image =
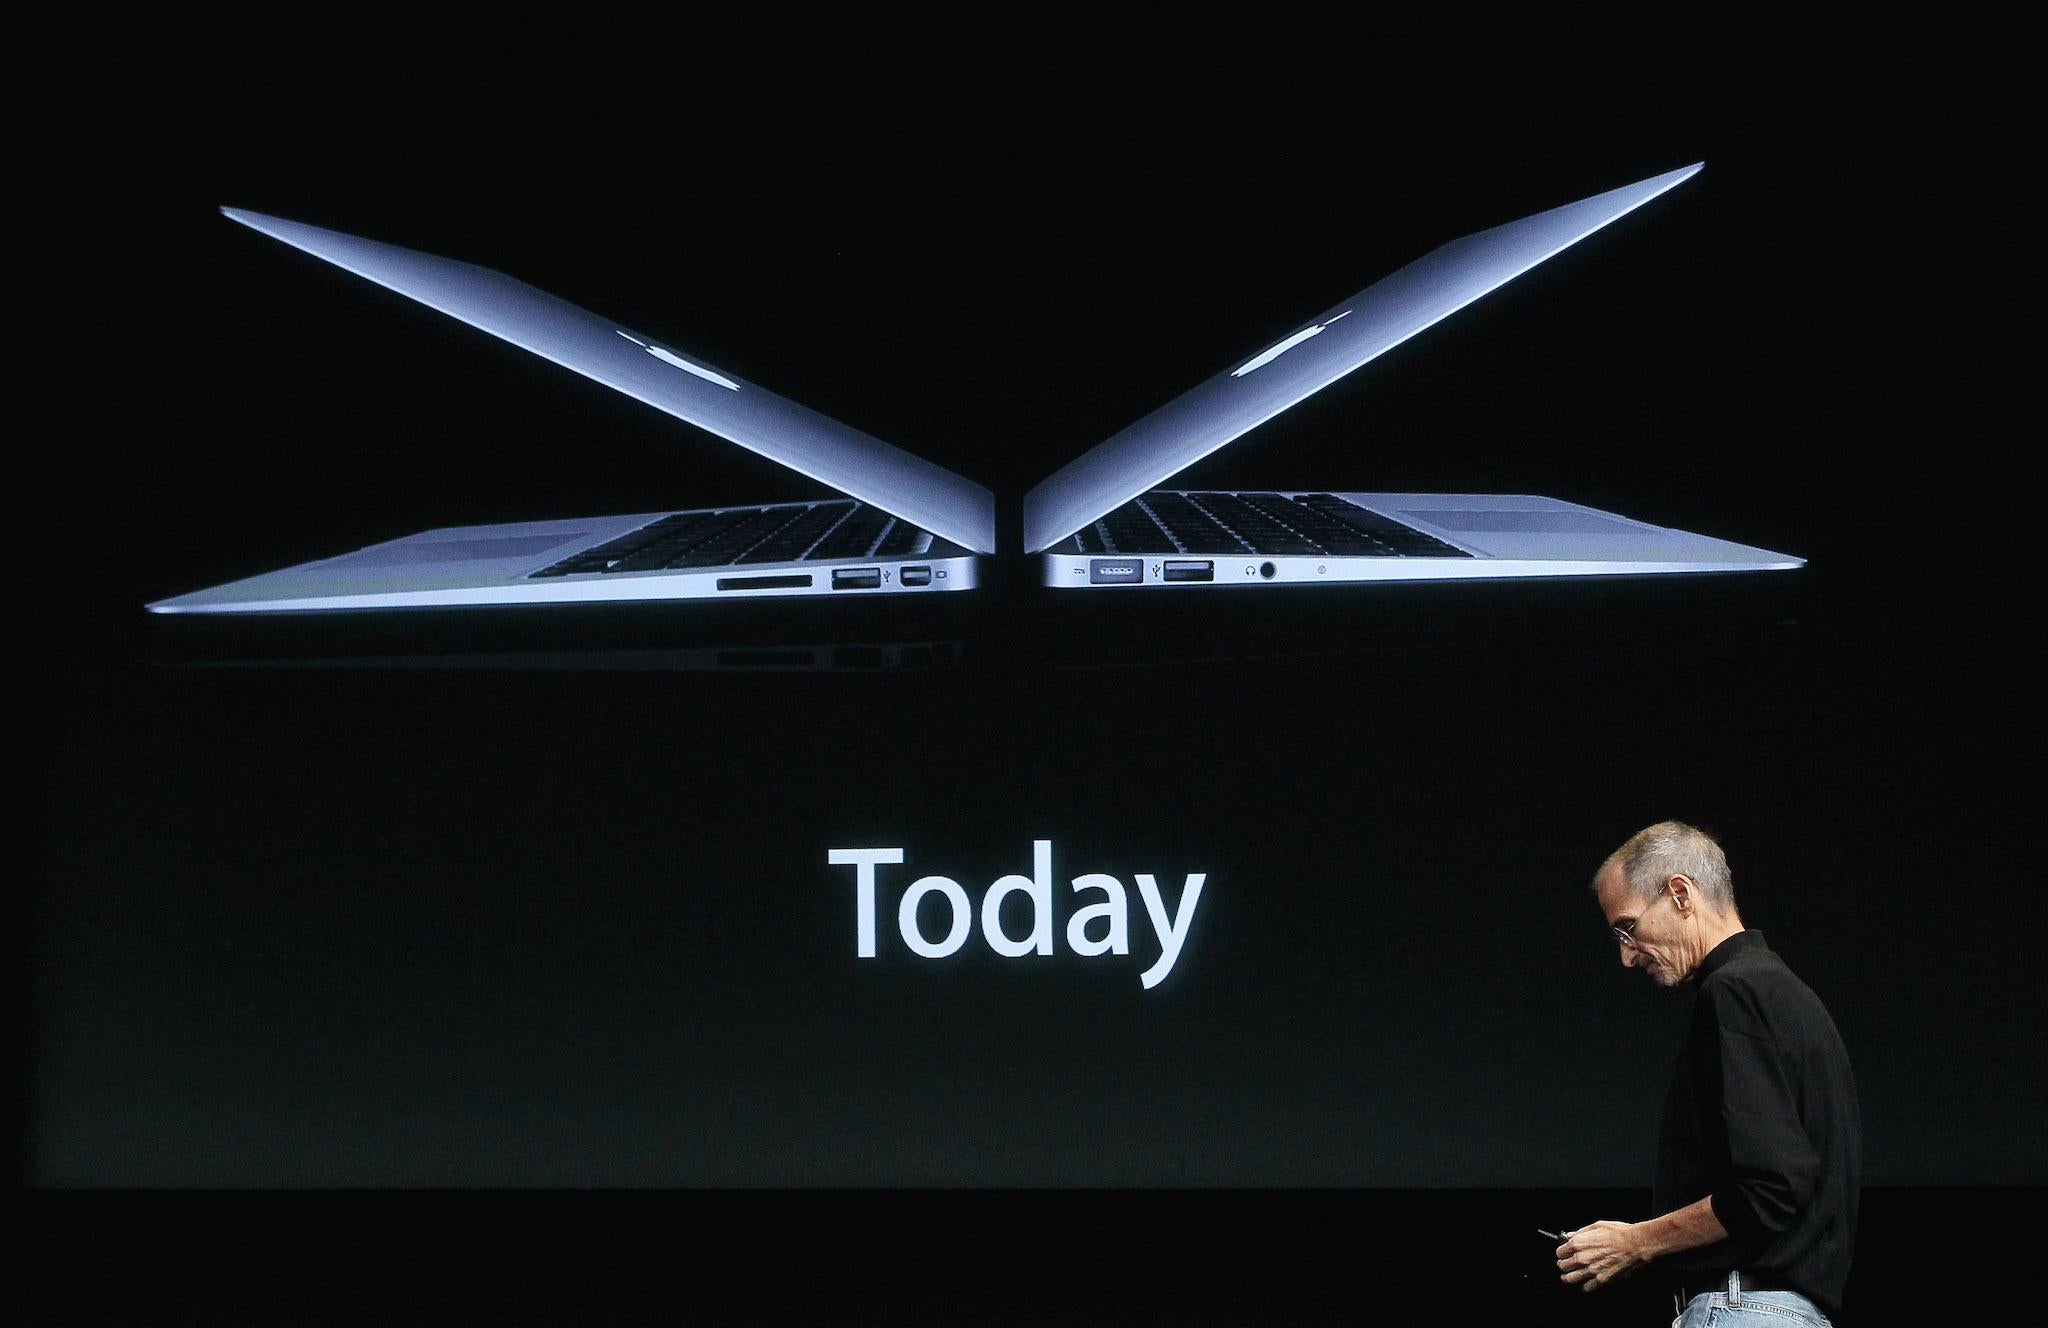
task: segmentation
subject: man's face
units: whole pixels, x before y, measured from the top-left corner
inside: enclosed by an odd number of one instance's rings
[[[1650,901],[1642,902],[1631,895],[1617,865],[1604,868],[1597,883],[1598,900],[1610,926],[1627,929],[1633,920],[1633,945],[1617,944],[1623,966],[1644,971],[1659,987],[1668,988],[1679,985],[1691,971],[1692,963],[1685,953],[1685,922],[1669,885]]]

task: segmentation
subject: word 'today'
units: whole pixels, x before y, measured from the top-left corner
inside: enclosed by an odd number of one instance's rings
[[[990,884],[979,909],[981,934],[994,953],[1005,958],[1054,954],[1052,868],[1052,842],[1034,839],[1032,876],[1006,875]],[[913,881],[900,898],[897,910],[898,932],[908,950],[931,960],[955,954],[967,941],[974,909],[965,890],[951,878],[932,874]],[[1066,922],[1067,947],[1083,957],[1130,954],[1129,912],[1125,887],[1116,876],[1089,872],[1070,881],[1073,893],[1099,892],[1103,899],[1076,910]],[[1159,958],[1140,975],[1143,988],[1154,988],[1170,973],[1184,945],[1207,873],[1187,874],[1176,912],[1170,914],[1153,875],[1139,874],[1134,878],[1161,950]],[[893,847],[828,849],[828,865],[855,867],[858,958],[877,956],[876,919],[877,866],[903,864],[905,850]],[[999,913],[1005,900],[1015,892],[1028,897],[1032,925],[1027,935],[1014,939],[1003,930]],[[930,894],[943,900],[951,916],[944,938],[929,940],[919,927],[919,907]],[[1089,936],[1089,927],[1097,923],[1101,934]]]

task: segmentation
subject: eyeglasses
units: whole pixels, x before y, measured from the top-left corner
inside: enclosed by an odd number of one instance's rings
[[[1629,920],[1625,925],[1614,925],[1610,929],[1613,936],[1621,945],[1635,949],[1634,933],[1639,924],[1641,915]],[[1649,907],[1653,907],[1663,896],[1664,891],[1671,889],[1668,881]],[[1645,908],[1642,913],[1646,914],[1649,910]]]

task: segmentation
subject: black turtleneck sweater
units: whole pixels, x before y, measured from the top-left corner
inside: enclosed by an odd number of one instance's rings
[[[1859,1192],[1861,1133],[1857,1096],[1848,1056],[1836,1026],[1817,996],[1767,947],[1762,931],[1749,929],[1729,937],[1707,955],[1692,978],[1698,990],[1686,1039],[1675,1064],[1659,1136],[1652,1212],[1661,1216],[1708,1196],[1728,1239],[1668,1256],[1657,1265],[1666,1276],[1694,1291],[1709,1290],[1731,1270],[1805,1294],[1832,1318],[1840,1309],[1853,1251]]]

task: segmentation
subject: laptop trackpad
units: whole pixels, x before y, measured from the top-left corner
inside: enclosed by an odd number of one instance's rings
[[[452,563],[529,557],[591,538],[585,531],[559,534],[495,537],[432,541],[400,541],[375,547],[327,561],[322,566],[328,568]]]
[[[1591,513],[1567,510],[1404,510],[1399,514],[1446,530],[1470,533],[1591,534],[1640,535],[1644,533],[1640,525]]]

